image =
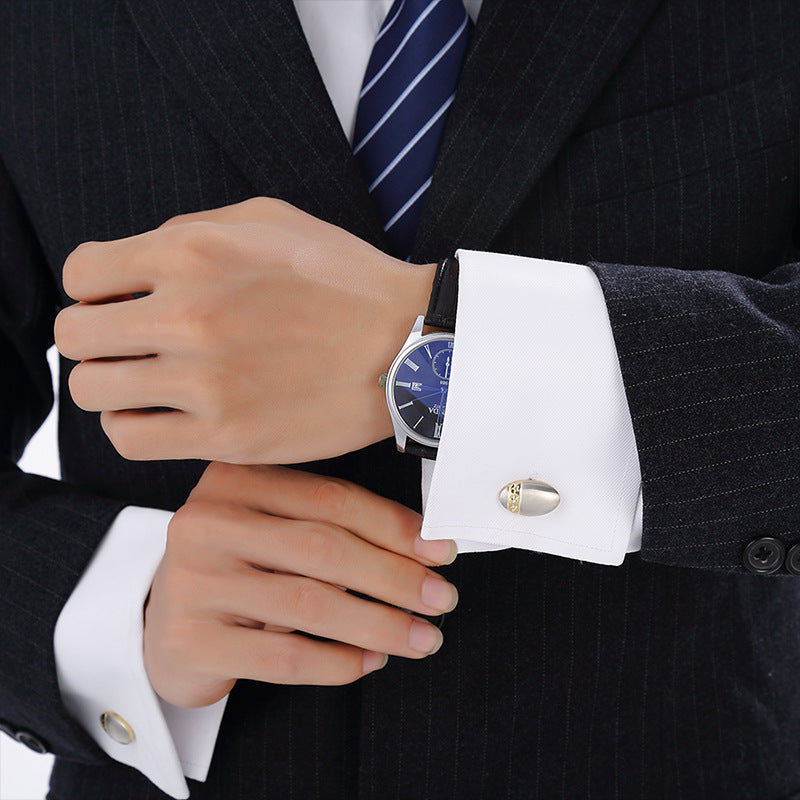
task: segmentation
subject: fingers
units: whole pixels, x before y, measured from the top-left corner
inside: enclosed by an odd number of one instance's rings
[[[218,513],[209,535],[218,536],[228,544],[230,555],[242,563],[284,573],[301,574],[327,583],[348,588],[398,607],[427,615],[437,615],[451,611],[458,601],[457,589],[436,573],[416,561],[372,544],[337,526],[326,523],[278,519],[245,510],[234,510],[226,518]],[[280,624],[291,625],[294,621],[282,620]]]
[[[148,258],[150,234],[146,233],[124,239],[105,242],[87,242],[78,246],[65,261],[62,278],[65,292],[73,299],[88,302],[97,302],[128,294],[148,293],[153,290],[158,272],[158,262]]]
[[[270,223],[283,224],[300,216],[309,221],[313,219],[287,203],[273,198],[257,197],[229,206],[177,216],[163,223],[158,229],[123,239],[105,242],[87,242],[80,245],[68,256],[64,265],[63,280],[65,292],[73,299],[92,303],[104,301],[117,296],[152,292],[161,275],[189,259],[197,248],[203,250],[214,225],[237,225],[251,223]]]
[[[199,458],[202,443],[198,442],[196,418],[191,414],[177,410],[171,411],[151,410],[125,410],[123,411],[103,411],[101,415],[101,424],[104,431],[120,455],[128,460],[163,460],[181,458]]]
[[[369,672],[384,666],[387,660],[385,655],[337,642],[321,642],[295,634],[270,632],[235,626],[226,626],[219,634],[219,646],[215,648],[210,668],[220,674],[234,675],[241,678],[277,684],[308,685],[341,685],[353,682]]]
[[[422,658],[437,651],[443,642],[441,631],[429,622],[415,617],[398,608],[362,599],[323,582],[303,576],[267,573],[250,570],[234,586],[226,585],[224,596],[208,598],[210,603],[228,613],[290,628],[370,650],[410,658]]]
[[[85,361],[75,366],[70,374],[69,383],[71,394],[76,405],[87,411],[115,411],[129,409],[146,409],[160,407],[181,409],[186,399],[183,382],[172,374],[160,357],[108,360]]]
[[[55,341],[60,353],[68,359],[79,361],[110,357],[126,357],[143,356],[159,352],[161,348],[154,334],[154,327],[151,313],[152,295],[142,298],[103,304],[78,303],[64,309],[58,314],[55,324]]]
[[[419,538],[421,516],[411,509],[375,494],[364,488],[342,480],[280,467],[238,467],[211,465],[208,470],[215,470],[214,480],[203,484],[202,491],[209,491],[208,498],[231,501],[277,517],[327,522],[348,530],[376,546],[431,564],[450,564],[458,554],[455,543],[450,540],[425,541]]]

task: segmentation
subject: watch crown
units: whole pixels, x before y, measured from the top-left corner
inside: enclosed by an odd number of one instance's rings
[[[381,388],[385,388],[388,377],[388,373],[383,373],[379,376],[378,380],[378,384]]]

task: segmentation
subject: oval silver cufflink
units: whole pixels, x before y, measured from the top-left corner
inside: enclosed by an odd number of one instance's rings
[[[507,484],[500,492],[499,499],[502,506],[512,513],[524,516],[541,516],[551,512],[560,504],[560,495],[553,486],[541,481],[530,479]]]
[[[125,745],[130,744],[136,738],[133,730],[126,720],[117,713],[110,711],[106,711],[101,716],[101,723],[104,730],[109,737],[120,744]]]

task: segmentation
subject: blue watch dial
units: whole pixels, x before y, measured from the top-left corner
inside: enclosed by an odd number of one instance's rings
[[[398,413],[415,437],[438,441],[441,435],[447,397],[453,348],[453,339],[422,340],[417,347],[406,354],[394,377],[393,395]]]

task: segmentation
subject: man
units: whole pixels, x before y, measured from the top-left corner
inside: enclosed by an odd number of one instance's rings
[[[2,95],[12,114],[2,129],[3,213],[7,451],[10,463],[48,405],[43,356],[55,310],[69,301],[56,290],[60,265],[78,243],[98,239],[69,258],[64,288],[86,304],[60,317],[59,344],[82,363],[71,384],[80,404],[102,412],[110,438],[127,456],[270,463],[329,457],[313,467],[409,505],[418,503],[419,466],[391,442],[377,384],[416,314],[424,314],[434,261],[462,247],[451,395],[424,523],[430,533],[498,545],[492,526],[530,549],[461,556],[445,571],[461,598],[438,636],[422,618],[452,608],[456,596],[426,568],[452,558],[451,546],[418,544],[416,517],[362,490],[278,470],[193,463],[121,460],[91,417],[64,403],[60,432],[64,485],[8,472],[3,491],[4,580],[2,709],[9,729],[57,752],[53,797],[164,796],[140,774],[105,757],[63,708],[50,640],[98,562],[110,595],[126,569],[103,568],[107,531],[135,508],[178,509],[148,603],[144,662],[178,749],[210,756],[210,743],[180,708],[218,700],[239,677],[226,705],[206,782],[190,782],[192,796],[539,797],[785,797],[797,791],[797,582],[766,576],[797,572],[797,369],[798,73],[793,47],[800,21],[794,8],[671,2],[518,4],[485,1],[469,46],[411,256],[407,273],[391,258],[373,205],[290,4],[203,5],[170,13],[157,2],[45,11],[6,9]],[[504,483],[551,477],[562,503],[551,515],[518,520],[496,501]],[[234,541],[259,547],[236,555],[266,576],[234,605],[222,575]],[[103,720],[116,761],[147,741],[130,705]],[[625,387],[612,366],[592,371],[593,358],[609,355],[601,324],[582,339],[571,335],[596,308],[598,276]],[[252,651],[248,632],[273,643],[291,641],[291,658],[258,659],[257,667],[284,665],[275,680],[228,658]],[[215,663],[180,659],[201,652],[222,599],[230,641]],[[337,535],[340,549],[295,561],[291,530]],[[302,589],[305,615],[272,617],[288,581],[327,588]],[[335,681],[302,674],[300,648],[344,665]],[[613,567],[636,542],[637,464],[642,470],[641,552]],[[263,536],[237,536],[255,516],[270,529],[270,559],[262,555]],[[314,347],[339,360],[319,391]],[[516,261],[469,251],[494,251],[566,262]],[[588,515],[582,526],[557,526],[575,508]],[[71,710],[93,686],[63,691]],[[239,298],[235,312],[210,304],[217,295]],[[349,621],[374,613],[363,639]],[[206,729],[224,701],[198,711]],[[314,329],[338,313],[325,341]],[[99,713],[84,727],[101,742]],[[496,364],[524,373],[499,381]],[[186,577],[205,576],[200,598]],[[597,484],[613,495],[611,504],[596,500]],[[337,587],[388,602],[378,607]],[[507,329],[522,337],[498,348]],[[29,675],[33,649],[45,656]],[[347,357],[362,342],[365,360]],[[411,639],[415,623],[429,640]]]

